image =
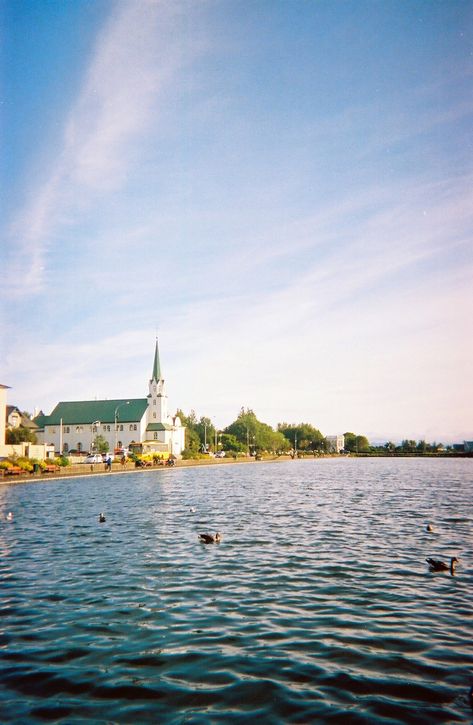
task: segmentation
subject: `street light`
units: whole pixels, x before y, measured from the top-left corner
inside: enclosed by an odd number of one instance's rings
[[[124,405],[129,405],[131,401],[127,401],[122,403],[121,403],[116,406],[114,414],[115,432],[115,444],[114,453],[117,448],[118,438],[118,428],[117,424],[118,418],[118,409]]]
[[[97,420],[92,422],[92,434],[97,432],[98,427],[101,425],[101,421],[99,420]],[[95,450],[94,441],[95,440],[94,437],[91,441],[91,450]]]

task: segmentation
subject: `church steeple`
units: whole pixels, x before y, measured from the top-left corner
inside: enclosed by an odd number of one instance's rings
[[[154,359],[152,376],[151,380],[159,381],[162,379],[161,376],[160,362],[159,355],[158,340],[156,337],[156,342]]]
[[[153,365],[152,377],[149,383],[148,408],[148,424],[168,423],[167,398],[164,379],[162,377],[161,372],[158,343],[157,337],[156,340],[155,351]]]

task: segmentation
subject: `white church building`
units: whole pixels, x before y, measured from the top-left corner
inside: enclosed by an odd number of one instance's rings
[[[99,435],[106,439],[111,452],[126,449],[139,453],[155,453],[165,458],[171,455],[179,457],[185,446],[185,428],[178,417],[169,415],[165,383],[161,373],[158,344],[156,340],[152,374],[149,384],[149,395],[145,398],[123,398],[112,400],[104,400],[59,402],[50,415],[39,415],[34,420],[39,427],[38,437],[43,443],[53,444],[56,452],[70,454],[93,451],[95,438]]]

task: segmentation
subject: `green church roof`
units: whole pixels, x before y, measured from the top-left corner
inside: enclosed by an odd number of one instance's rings
[[[162,423],[152,423],[147,426],[146,431],[163,431],[168,430],[168,431],[172,430],[172,426],[168,424]]]
[[[59,402],[49,416],[44,416],[41,421],[42,425],[60,425],[62,419],[63,425],[86,424],[90,425],[96,421],[113,425],[115,421],[115,410],[117,414],[117,421],[123,423],[140,421],[147,409],[147,401],[145,397],[138,399],[128,399]]]

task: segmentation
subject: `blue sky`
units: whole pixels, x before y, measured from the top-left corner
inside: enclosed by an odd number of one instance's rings
[[[448,441],[472,438],[472,219],[473,5],[463,2],[203,0],[196,2],[22,0],[1,4],[1,223],[2,253],[0,382],[10,386],[9,402],[31,411],[37,406],[48,413],[59,400],[145,396],[157,333],[170,405],[210,416],[219,427],[230,423],[243,405],[267,423],[310,421],[326,435],[352,430],[374,439],[422,438]]]

